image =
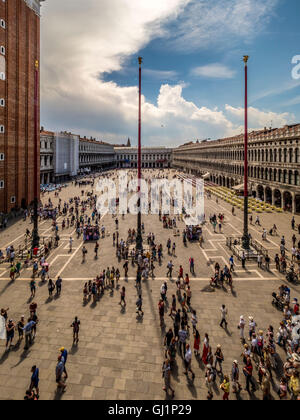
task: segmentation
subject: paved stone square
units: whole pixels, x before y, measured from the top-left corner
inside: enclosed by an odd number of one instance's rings
[[[160,327],[157,305],[160,297],[160,287],[166,276],[168,260],[172,259],[175,266],[173,279],[168,280],[168,301],[176,290],[175,280],[180,265],[189,273],[189,257],[195,257],[195,276],[191,276],[192,306],[197,312],[202,349],[204,333],[209,333],[213,354],[220,343],[225,357],[224,372],[230,374],[233,359],[238,359],[242,363],[241,354],[242,348],[237,327],[240,315],[254,316],[259,328],[266,330],[271,323],[276,331],[283,315],[271,306],[271,294],[285,281],[283,276],[277,273],[273,263],[270,272],[258,269],[255,262],[248,263],[245,271],[238,262],[234,278],[234,293],[219,289],[212,293],[207,286],[216,260],[223,266],[228,263],[230,252],[226,245],[226,236],[234,234],[241,235],[243,214],[238,210],[236,217],[231,215],[231,206],[213,198],[205,202],[206,219],[211,213],[225,213],[225,222],[222,234],[214,233],[211,225],[207,223],[204,228],[204,243],[202,249],[196,242],[183,247],[182,237],[174,237],[172,230],[164,229],[157,215],[144,216],[145,236],[150,232],[155,233],[157,243],[162,243],[164,247],[164,258],[161,266],[156,262],[155,277],[143,282],[142,286],[144,319],[137,318],[135,304],[137,297],[135,285],[136,268],[130,265],[129,278],[125,281],[123,267],[124,261],[118,262],[112,238],[115,227],[114,217],[107,215],[101,221],[110,235],[100,241],[99,259],[94,260],[94,243],[85,244],[88,251],[86,262],[82,263],[82,238],[78,240],[73,227],[60,232],[60,243],[47,260],[50,265],[50,276],[54,281],[59,274],[63,280],[62,296],[49,299],[47,285],[38,284],[35,300],[38,305],[39,326],[34,345],[27,351],[23,350],[24,342],[5,353],[5,343],[0,341],[0,399],[23,399],[30,382],[30,367],[35,364],[40,368],[40,398],[44,400],[59,399],[120,399],[165,399],[161,369],[164,356],[163,343],[164,331]],[[0,266],[0,308],[10,308],[8,317],[17,322],[22,314],[27,316],[30,299],[29,285],[32,269],[23,270],[20,277],[12,284],[9,279],[8,264],[3,262]],[[96,277],[103,269],[113,266],[121,270],[120,286],[125,286],[127,306],[124,311],[119,307],[120,290],[106,291],[100,300],[94,304],[83,305],[83,287],[85,282]],[[183,361],[177,356],[178,369],[172,372],[172,384],[175,389],[175,399],[205,399],[207,392],[204,375],[204,365],[193,358],[192,365],[197,375],[193,383],[183,373]],[[279,247],[281,235],[286,235],[287,249],[291,249],[291,214],[261,214],[262,227],[249,226],[252,236],[260,242],[263,228],[270,229],[275,222],[280,235],[268,238],[264,246],[268,248],[272,260]],[[55,380],[55,368],[59,349],[63,346],[69,350],[67,387],[64,395],[57,391]],[[28,222],[19,221],[0,234],[0,246],[1,250],[13,243],[16,247],[22,240],[26,227],[33,228]],[[136,216],[126,215],[124,220],[119,216],[119,225],[120,238],[127,239],[127,230],[136,226]],[[76,315],[81,321],[80,340],[78,346],[72,347],[72,331],[70,325]],[[227,306],[229,313],[229,326],[227,332],[220,328],[220,308],[223,303]],[[72,196],[79,195],[82,188],[70,185],[59,194],[63,201]],[[168,257],[166,250],[166,243],[169,237],[176,245],[176,257]],[[40,224],[40,236],[52,235],[50,220]],[[299,286],[290,285],[292,296],[300,298]],[[216,380],[215,399],[222,399],[222,393],[218,388],[220,380]],[[43,196],[44,203],[50,197],[55,204],[54,192]],[[166,312],[166,329],[172,326],[172,321]],[[69,236],[74,237],[73,250],[69,252]],[[276,399],[276,385],[278,381],[275,376],[272,394]],[[249,399],[248,393],[243,391],[241,399]],[[178,221],[178,228],[182,231],[185,223]],[[285,362],[284,352],[279,348],[278,353]],[[254,394],[261,400],[262,393],[258,391]],[[241,383],[246,383],[241,372]],[[300,217],[296,217],[296,226],[300,221]],[[58,221],[61,227],[62,216]],[[92,187],[85,187],[88,192]]]

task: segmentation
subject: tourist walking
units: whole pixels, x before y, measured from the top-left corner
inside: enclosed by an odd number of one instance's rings
[[[79,317],[75,317],[74,321],[72,322],[71,327],[73,330],[73,345],[78,344],[79,340],[79,338],[80,324],[81,324],[79,319],[77,318]]]
[[[39,395],[39,369],[34,365],[31,369],[31,380],[29,389],[31,393],[35,388],[36,395],[38,399]]]
[[[227,307],[226,309],[225,305],[222,305],[221,310],[221,320],[220,327],[223,328],[224,323],[226,329],[228,324],[226,319],[228,314]]]
[[[185,370],[184,374],[187,376],[190,371],[192,375],[192,379],[196,378],[195,377],[195,374],[192,369],[191,367],[192,359],[192,352],[189,344],[187,344],[184,358]]]
[[[167,267],[168,271],[167,272],[167,277],[168,277],[172,278],[172,274],[174,265],[173,266],[172,260],[168,263]]]
[[[215,365],[214,367],[217,372],[221,374],[222,374],[222,364],[224,360],[224,356],[222,350],[221,345],[218,345],[215,354]],[[219,367],[219,371],[217,371],[217,364]]]
[[[175,394],[175,392],[173,388],[171,386],[171,370],[170,361],[169,359],[165,359],[165,360],[162,367],[162,372],[164,380],[164,385],[163,389],[167,394],[168,392],[169,388],[172,393],[172,398],[174,398]]]
[[[62,356],[60,355],[57,360],[58,360],[56,367],[55,374],[56,372],[56,381],[58,388],[61,388],[64,393],[66,386],[63,382],[62,379],[62,375],[64,371],[64,364],[62,360]]]
[[[16,328],[15,324],[12,319],[10,319],[6,326],[6,350],[12,346],[12,343],[14,338],[15,328]]]
[[[123,286],[120,293],[120,300],[119,305],[120,305],[124,308],[126,307],[126,303],[125,298],[126,290],[124,286]]]
[[[229,400],[230,388],[230,386],[229,377],[226,375],[225,374],[223,383],[220,385],[220,389],[223,390],[224,394],[223,395],[223,400]]]
[[[61,359],[62,363],[63,361],[64,367],[64,371],[63,371],[65,375],[66,380],[68,377],[67,371],[66,369],[66,365],[68,357],[68,352],[63,346],[61,349],[60,347]]]
[[[242,316],[241,314],[239,323],[238,328],[240,331],[240,338],[243,344],[245,341],[245,322],[243,314]]]
[[[232,385],[233,393],[235,394],[239,393],[242,389],[242,388],[239,382],[239,367],[238,362],[239,361],[235,360],[233,362],[231,374]]]
[[[136,312],[140,317],[140,314],[143,318],[144,314],[144,313],[142,309],[142,297],[140,294],[136,303]]]

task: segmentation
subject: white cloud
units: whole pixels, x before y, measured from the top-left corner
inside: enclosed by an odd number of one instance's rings
[[[53,129],[66,128],[83,133],[88,130],[102,134],[111,133],[110,139],[117,134],[126,136],[128,132],[132,132],[136,124],[137,108],[137,87],[121,87],[114,83],[101,81],[102,74],[120,70],[125,60],[135,54],[152,39],[163,34],[165,23],[172,19],[176,18],[190,0],[153,0],[149,1],[133,0],[81,0],[51,0],[43,4],[41,27],[41,79],[42,123],[49,125]],[[160,76],[175,77],[175,72],[160,73]]]
[[[43,4],[42,34],[43,60],[44,70],[61,79],[61,75],[73,67],[87,75],[120,70],[124,59],[136,52],[155,37],[163,35],[165,23],[176,17],[190,0],[154,0],[150,1],[132,0],[84,0],[52,0]]]
[[[120,70],[127,59],[135,54],[152,39],[165,33],[165,24],[178,17],[190,0],[103,0],[63,0],[51,0],[42,5],[42,67],[41,72],[42,90],[42,123],[46,128],[56,130],[65,129],[84,135],[95,136],[107,141],[118,142],[124,141],[129,135],[133,140],[137,138],[138,90],[136,86],[122,87],[113,82],[105,82],[102,74]],[[234,124],[223,110],[217,108],[211,109],[186,100],[183,94],[185,83],[176,81],[174,85],[164,83],[161,87],[156,104],[149,103],[143,96],[143,144],[176,145],[188,139],[212,138],[231,134],[240,129],[240,121]],[[173,71],[148,70],[148,76],[166,80],[176,80],[178,75]],[[264,119],[258,110],[256,122],[260,124]],[[288,119],[288,114],[278,114],[282,121]],[[225,109],[233,118],[237,118],[233,111]],[[253,5],[253,0],[248,1]]]
[[[222,64],[218,63],[212,63],[214,64],[210,64],[203,66],[197,67],[193,69],[192,69],[191,73],[193,76],[197,76],[209,78],[231,79],[235,76],[236,72],[228,67]]]
[[[284,106],[289,107],[287,106],[292,106],[300,104],[300,96],[297,96],[285,102],[283,105]]]
[[[270,111],[263,111],[253,107],[249,107],[248,112],[249,126],[256,128],[268,127],[272,125],[274,127],[280,127],[285,125],[290,124],[295,122],[295,115],[286,112],[284,113],[277,113]],[[244,108],[240,107],[236,108],[229,105],[225,105],[225,110],[230,114],[240,120],[244,119]]]
[[[172,81],[177,80],[178,76],[178,73],[175,71],[167,71],[159,70],[147,69],[143,69],[143,75],[155,79],[162,81],[160,82],[168,81]]]
[[[264,98],[272,96],[277,96],[291,91],[299,87],[300,87],[300,82],[299,82],[292,80],[288,82],[283,84],[278,83],[275,88],[267,89],[269,90],[260,91],[259,93],[252,97],[252,102],[255,102]]]
[[[173,47],[182,51],[187,51],[204,48],[222,48],[230,42],[230,47],[238,40],[242,40],[249,41],[266,28],[278,0],[212,0],[193,0],[179,19],[179,25],[176,31],[176,35],[171,42]]]

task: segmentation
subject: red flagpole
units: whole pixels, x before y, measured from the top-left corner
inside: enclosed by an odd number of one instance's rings
[[[243,247],[246,251],[250,249],[250,242],[248,224],[248,82],[247,63],[250,56],[244,56],[243,60],[245,64],[245,125],[244,148],[244,226],[243,243]]]
[[[142,237],[142,233],[141,206],[141,176],[142,178],[141,169],[142,164],[141,143],[141,87],[141,73],[142,57],[138,57],[139,65],[139,101],[138,124],[138,216],[137,231],[136,246],[137,250],[142,251],[143,244],[141,243],[143,242]]]
[[[244,197],[248,197],[248,84],[247,61],[245,61],[245,129],[244,150],[245,152],[244,161],[245,172],[244,177]]]
[[[33,155],[34,161],[34,215],[33,217],[34,223],[32,239],[32,248],[39,247],[38,222],[38,203],[39,199],[38,188],[39,183],[38,174],[38,150],[39,146],[38,137],[38,132],[39,128],[38,126],[39,114],[38,116],[39,110],[38,106],[39,104],[39,62],[37,59],[35,62],[35,75],[34,98],[34,157]]]

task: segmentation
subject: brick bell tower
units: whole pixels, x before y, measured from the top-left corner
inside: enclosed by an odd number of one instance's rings
[[[39,170],[34,171],[35,131],[35,88],[36,78],[35,74],[36,62],[40,60],[40,2],[45,0],[0,0],[0,213],[8,213],[14,208],[24,208],[30,205],[34,199],[34,177],[40,177]],[[39,126],[40,96],[38,90],[38,128]],[[38,162],[40,161],[39,150],[39,137],[38,140]]]

